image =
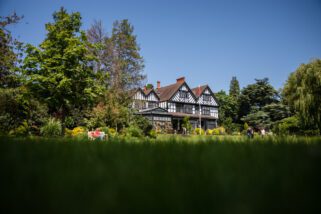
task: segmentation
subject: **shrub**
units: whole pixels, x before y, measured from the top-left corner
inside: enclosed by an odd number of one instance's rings
[[[62,133],[62,126],[60,121],[54,118],[49,118],[45,125],[40,128],[40,134],[44,136],[49,137],[60,136]]]
[[[9,134],[9,135],[18,136],[23,136],[28,135],[28,132],[29,128],[28,124],[26,120],[24,120],[20,126],[19,126],[15,129],[10,131]]]
[[[274,131],[279,134],[283,135],[290,134],[298,133],[300,129],[299,122],[299,121],[298,117],[294,116],[290,117],[283,119],[275,126]]]
[[[200,135],[198,134],[204,135],[205,133],[205,131],[201,128],[195,128],[194,131],[195,134]]]
[[[213,135],[219,135],[220,133],[219,129],[218,128],[214,128],[212,132]]]
[[[213,134],[213,130],[209,129],[207,130],[206,131],[206,135],[212,135]]]
[[[143,132],[139,127],[132,125],[129,126],[129,127],[122,129],[122,134],[127,137],[141,137],[143,136]]]
[[[71,130],[67,128],[65,128],[65,136],[71,137],[72,135],[72,130]]]
[[[82,127],[76,127],[72,130],[71,135],[74,137],[81,135],[86,132],[86,129]]]
[[[148,136],[155,139],[157,138],[157,134],[156,130],[153,129],[152,131],[151,129]]]

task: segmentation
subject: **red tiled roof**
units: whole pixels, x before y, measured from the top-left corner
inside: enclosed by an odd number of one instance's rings
[[[197,98],[202,94],[206,87],[207,89],[208,85],[204,85],[202,86],[191,89]]]
[[[156,92],[160,98],[160,101],[165,101],[170,99],[176,92],[185,82],[183,81],[181,82],[177,82],[174,84],[173,84],[163,87],[157,89]]]

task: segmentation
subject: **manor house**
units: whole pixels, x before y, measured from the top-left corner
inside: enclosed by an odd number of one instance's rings
[[[176,83],[162,87],[159,80],[157,83],[157,88],[138,88],[133,91],[133,100],[132,107],[137,110],[137,114],[141,114],[151,121],[155,129],[160,129],[166,132],[171,133],[175,132],[180,133],[182,130],[182,121],[184,117],[188,116],[193,128],[196,128],[200,126],[205,130],[214,128],[217,126],[218,114],[218,103],[213,92],[209,86],[205,85],[194,88],[191,89],[185,81],[185,77],[181,77],[176,80]]]

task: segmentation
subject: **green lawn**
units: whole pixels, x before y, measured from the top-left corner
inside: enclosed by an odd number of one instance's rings
[[[242,137],[226,137],[222,138],[192,137],[175,138],[163,135],[159,140],[146,140],[142,142],[135,140],[108,142],[97,142],[77,141],[69,139],[45,139],[39,138],[25,139],[2,137],[0,141],[0,168],[1,172],[0,201],[0,213],[23,213],[27,211],[34,213],[177,213],[313,213],[321,211],[321,138],[291,138],[255,139],[250,141]]]

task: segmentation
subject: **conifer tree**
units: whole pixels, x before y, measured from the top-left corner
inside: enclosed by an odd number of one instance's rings
[[[239,82],[235,76],[233,76],[231,82],[230,80],[230,84],[229,95],[235,98],[238,98],[240,94],[240,89]]]

